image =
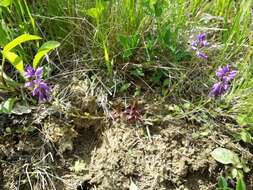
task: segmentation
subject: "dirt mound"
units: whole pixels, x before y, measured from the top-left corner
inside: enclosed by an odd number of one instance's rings
[[[196,127],[180,123],[172,123],[165,126],[154,126],[148,129],[146,128],[117,125],[105,131],[102,145],[92,153],[93,158],[89,168],[89,184],[95,185],[93,189],[128,189],[132,180],[139,189],[160,189],[190,189],[198,190],[213,189],[216,177],[212,171],[216,168],[216,164],[210,156],[211,150],[215,147],[215,143],[210,138],[198,139],[193,138]]]
[[[131,110],[139,108],[135,106],[121,106],[117,111],[121,112],[127,109],[127,114],[137,114],[138,124],[129,123],[123,119],[124,115],[119,113],[117,119],[111,121],[109,116],[114,114],[113,107],[109,108],[101,91],[101,96],[92,94],[93,88],[88,88],[90,83],[82,83],[77,85],[73,83],[68,90],[64,91],[69,99],[59,103],[55,102],[50,107],[46,107],[33,114],[33,122],[22,123],[11,128],[12,132],[6,133],[0,140],[0,167],[1,171],[0,175],[1,189],[17,189],[76,190],[133,190],[137,188],[141,190],[209,190],[215,189],[218,177],[224,174],[224,167],[220,165],[210,156],[210,152],[217,147],[226,147],[238,153],[248,161],[253,155],[237,142],[228,134],[224,134],[222,128],[206,125],[194,124],[184,120],[174,118],[166,107],[169,103],[154,99],[141,103],[142,110]],[[247,180],[249,189],[253,188],[251,177],[247,176]]]

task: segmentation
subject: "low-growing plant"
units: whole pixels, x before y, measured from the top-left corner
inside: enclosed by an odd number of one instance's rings
[[[23,90],[27,90],[32,92],[32,96],[38,97],[39,101],[44,101],[48,99],[49,95],[50,87],[43,80],[43,66],[40,66],[42,58],[55,48],[59,47],[59,43],[55,41],[49,41],[43,44],[37,51],[35,55],[32,63],[24,63],[22,56],[16,50],[17,46],[21,47],[22,43],[37,40],[41,40],[42,38],[38,36],[34,35],[27,34],[23,34],[10,42],[4,46],[1,52],[2,56],[1,75],[1,79],[0,88],[1,92],[10,93],[10,96],[16,97],[23,94]],[[15,80],[6,74],[5,69],[7,63],[10,63],[13,67],[15,71],[19,73],[18,76],[18,80]],[[2,103],[1,106],[4,113],[9,113],[14,103],[15,98],[9,98],[7,101]]]
[[[125,59],[129,59],[134,53],[134,52],[137,48],[139,41],[139,35],[137,34],[135,34],[133,35],[128,36],[124,35],[119,35],[118,40],[119,38],[119,42],[123,48],[123,58]]]
[[[238,132],[237,137],[240,141],[241,140],[246,143],[252,144],[253,138],[252,134],[253,132],[253,121],[252,112],[253,111],[249,110],[248,114],[242,114],[237,116],[237,122],[239,125],[239,126],[243,127],[239,133]]]
[[[229,165],[230,166],[228,171],[227,174],[228,179],[231,179],[236,181],[236,186],[235,184],[236,190],[246,190],[246,186],[244,180],[244,173],[248,173],[250,170],[250,169],[246,164],[244,160],[239,158],[237,154],[232,151],[225,148],[215,148],[211,153],[211,155],[216,161],[225,165]],[[223,178],[222,177],[219,181],[219,190],[226,190],[233,189],[228,186],[227,182],[228,181]]]
[[[216,97],[220,96],[225,93],[230,89],[231,82],[233,81],[237,74],[237,71],[232,69],[231,66],[232,65],[226,65],[226,66],[219,68],[216,73],[216,77],[217,77],[219,81],[213,85],[213,86],[209,94],[210,97]]]

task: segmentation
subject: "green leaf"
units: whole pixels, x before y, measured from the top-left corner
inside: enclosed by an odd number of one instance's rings
[[[50,50],[54,49],[60,46],[60,43],[56,41],[49,41],[45,43],[39,48],[39,50],[37,51]]]
[[[126,83],[122,85],[119,91],[122,92],[124,92],[128,90],[128,89],[131,85],[131,83]]]
[[[14,104],[16,100],[15,98],[10,98],[0,104],[0,113],[10,114],[13,108]]]
[[[228,186],[226,179],[223,177],[219,177],[218,182],[218,187],[223,188],[229,187]]]
[[[41,38],[41,37],[33,35],[28,34],[24,34],[20,36],[10,42],[6,45],[5,46],[3,49],[3,52],[2,50],[4,57],[5,55],[5,54],[17,46],[24,42],[34,40],[40,40]]]
[[[246,185],[242,176],[237,180],[236,189],[237,190],[247,190],[246,187]]]
[[[24,71],[24,66],[22,58],[20,57],[16,54],[12,52],[6,52],[5,54],[5,58],[7,58],[7,59],[16,69],[17,70],[22,74]]]
[[[0,6],[4,7],[8,7],[11,3],[11,0],[0,0]]]
[[[242,114],[240,115],[238,115],[237,118],[237,123],[241,126],[245,126],[249,123],[246,122],[247,116],[248,115]]]
[[[120,35],[118,36],[118,40],[121,45],[123,48],[123,58],[127,59],[132,56],[138,45],[139,41],[139,35],[137,34],[133,34],[135,35],[130,35],[128,36],[124,35]]]
[[[223,164],[229,164],[238,165],[236,164],[240,163],[238,156],[232,151],[224,148],[218,148],[214,149],[211,153],[211,156],[217,161]]]
[[[38,67],[36,66],[38,66],[41,59],[48,53],[52,50],[55,49],[60,46],[60,43],[56,41],[49,41],[45,43],[39,48],[39,49],[33,60],[33,67],[36,68]]]
[[[100,17],[100,9],[96,8],[91,8],[86,11],[87,15],[91,16],[92,18],[97,19]]]
[[[103,13],[104,9],[105,11],[105,6],[102,2],[98,2],[96,5],[96,7],[88,9],[86,12],[86,14],[90,16],[95,19],[96,19],[97,23],[98,22],[100,18]]]
[[[240,133],[240,136],[241,140],[245,142],[246,143],[252,143],[252,137],[250,133],[248,131],[244,130]]]
[[[20,115],[27,114],[31,113],[32,110],[30,109],[32,108],[26,105],[23,105],[19,103],[16,103],[12,110],[11,111],[12,114]]]

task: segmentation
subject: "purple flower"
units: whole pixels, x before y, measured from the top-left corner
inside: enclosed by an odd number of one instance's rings
[[[227,75],[226,78],[227,81],[231,81],[236,77],[237,73],[237,71],[235,70],[230,71]]]
[[[191,44],[191,48],[193,51],[197,51],[198,50],[197,45],[197,41],[192,41]]]
[[[209,44],[209,42],[205,40],[203,41],[201,41],[200,44],[202,47],[207,47]]]
[[[217,97],[225,93],[229,88],[229,84],[226,82],[218,82],[214,84],[209,94],[210,97]]]
[[[225,66],[218,69],[216,73],[216,75],[219,79],[223,79],[223,77],[227,74],[225,73],[229,72],[230,68],[230,65],[229,64]]]
[[[205,47],[209,45],[209,44],[206,39],[206,34],[199,34],[198,36],[197,34],[197,39],[201,47]]]
[[[199,50],[198,49],[197,45],[198,47],[198,42],[194,40],[194,41],[191,42],[191,49],[195,51]]]
[[[28,81],[25,83],[25,87],[26,87],[32,90],[32,96],[37,96],[39,100],[39,102],[43,102],[49,99],[50,93],[50,88],[47,83],[46,83],[42,80],[43,74],[43,67],[39,67],[36,69],[29,65],[27,65],[25,69],[25,77]]]
[[[196,51],[196,56],[204,59],[208,59],[208,56],[202,52],[198,51]]]
[[[39,100],[39,102],[43,102],[48,100],[50,96],[50,88],[47,83],[43,82],[42,79],[35,79],[37,80],[30,81],[25,83],[25,87],[33,89],[32,90],[32,96],[37,96]]]
[[[237,73],[237,71],[235,70],[231,70],[231,65],[227,65],[218,69],[216,73],[216,77],[217,77],[219,81],[213,85],[209,94],[210,97],[217,97],[223,94],[228,90],[230,86],[230,82],[236,77]]]
[[[197,39],[198,41],[202,41],[206,40],[206,34],[200,33],[202,34],[197,35]]]
[[[216,75],[220,80],[224,80],[228,82],[233,80],[236,76],[237,75],[237,71],[235,70],[231,70],[231,64],[230,66],[229,64],[225,66],[218,69],[217,73],[216,71]]]
[[[204,59],[208,59],[208,56],[204,53],[201,51],[199,50],[203,48],[203,47],[207,47],[209,44],[206,39],[206,35],[204,34],[201,34],[197,35],[197,40],[192,41],[191,44],[191,49],[194,51],[196,51],[196,56]]]
[[[43,67],[39,67],[36,69],[35,69],[31,66],[30,65],[26,65],[25,72],[25,78],[30,79],[42,79],[43,73]]]

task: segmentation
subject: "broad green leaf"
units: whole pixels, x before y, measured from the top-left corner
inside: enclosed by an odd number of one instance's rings
[[[56,41],[49,41],[45,43],[39,48],[39,50],[37,51],[50,50],[54,49],[60,46],[60,43]]]
[[[86,12],[86,14],[90,16],[98,21],[102,14],[105,8],[103,4],[102,3],[98,3],[96,6],[96,7],[88,9]]]
[[[33,67],[36,68],[37,68],[39,64],[41,59],[48,53],[52,50],[60,46],[60,43],[56,41],[49,41],[45,43],[39,48],[39,49],[33,60]]]
[[[211,156],[217,161],[223,164],[229,164],[238,165],[236,164],[240,163],[238,156],[232,151],[224,148],[218,148],[214,149],[211,153]]]
[[[219,177],[218,182],[218,187],[223,188],[227,188],[228,186],[228,184],[225,178],[223,177]]]
[[[248,190],[246,189],[246,185],[243,178],[243,177],[241,177],[237,180],[236,189],[237,190]]]
[[[22,75],[24,71],[24,66],[22,58],[20,57],[16,54],[12,52],[6,52],[5,54],[5,58],[17,69],[15,70],[18,70]]]
[[[100,17],[100,9],[96,8],[91,8],[86,11],[87,15],[91,16],[92,18],[97,19]]]
[[[10,98],[0,104],[0,113],[4,113],[7,114],[11,113],[12,110],[15,102],[17,100],[14,98]]]
[[[3,49],[3,54],[5,57],[5,54],[17,46],[24,42],[34,40],[40,40],[41,38],[41,37],[33,35],[28,34],[24,34],[16,38],[10,42],[6,45],[5,46]]]
[[[245,130],[241,132],[240,135],[241,140],[245,142],[246,143],[252,143],[252,137],[250,133],[247,131]]]
[[[23,105],[19,103],[16,103],[11,112],[13,114],[20,115],[27,114],[31,113],[32,110],[30,109],[32,108],[26,105]]]
[[[0,0],[0,6],[4,7],[8,7],[11,3],[11,0]]]

